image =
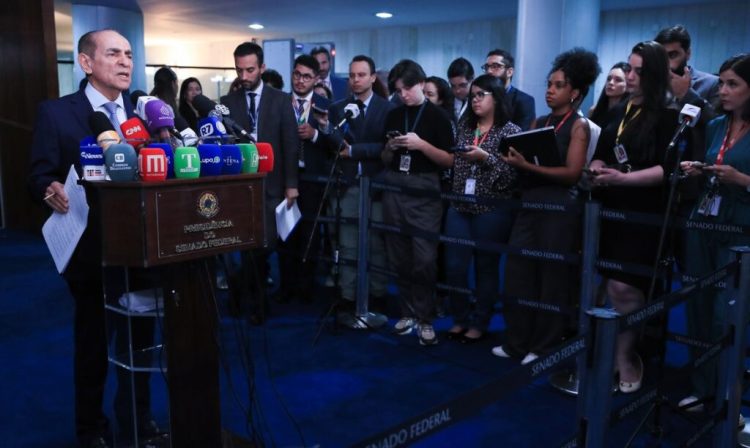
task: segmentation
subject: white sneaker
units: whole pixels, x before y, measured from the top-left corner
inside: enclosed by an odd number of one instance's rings
[[[536,360],[539,356],[536,354],[530,352],[525,356],[521,362],[522,365],[525,365],[530,363]]]
[[[416,325],[416,320],[413,318],[401,318],[394,326],[393,333],[400,335],[407,335],[411,333],[413,329]]]
[[[504,358],[510,358],[511,356],[504,350],[502,345],[491,348],[492,349],[492,354],[499,357]]]
[[[690,395],[684,398],[678,403],[678,406],[687,412],[699,412],[703,411],[704,407],[702,403],[689,406],[699,401],[698,397]]]

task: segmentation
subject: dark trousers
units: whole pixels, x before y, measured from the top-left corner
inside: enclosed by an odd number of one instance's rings
[[[506,352],[513,356],[522,357],[529,353],[541,354],[559,344],[562,340],[569,326],[568,316],[547,311],[539,311],[513,303],[513,297],[567,307],[572,306],[578,294],[580,271],[577,266],[554,261],[546,261],[515,255],[508,255],[505,276],[506,293],[511,299],[505,308],[505,317],[507,342],[503,345]],[[521,210],[517,215],[510,238],[510,245],[517,248],[557,252],[569,254],[579,251],[581,235],[579,214]],[[575,204],[563,187],[542,187],[524,191],[522,200],[563,202],[569,205]]]
[[[386,250],[389,263],[399,276],[398,284],[402,317],[413,317],[423,322],[431,323],[435,316],[436,309],[435,287],[437,268],[437,241],[429,239],[390,233],[386,233]],[[383,215],[385,223],[408,229],[416,229],[436,233],[440,231],[442,212],[442,204],[441,199],[409,196],[385,191],[383,195]],[[385,181],[390,184],[425,190],[440,191],[438,173],[426,173],[406,174],[388,171],[385,176]]]
[[[499,265],[501,253],[485,251],[480,246],[475,249],[468,246],[456,244],[448,244],[445,248],[446,277],[449,285],[468,288],[468,275],[472,257],[474,262],[476,285],[476,308],[472,311],[467,295],[450,292],[450,305],[455,324],[465,328],[473,328],[483,332],[488,329],[499,290]],[[506,243],[510,234],[514,212],[509,208],[501,207],[479,214],[460,212],[451,206],[447,211],[445,232],[448,236],[499,243]]]
[[[300,192],[297,201],[302,217],[286,241],[279,244],[280,294],[283,298],[289,298],[293,296],[299,299],[310,300],[314,285],[314,278],[321,238],[320,225],[316,228],[312,227],[323,193],[324,185],[317,183],[305,182],[300,185]],[[307,261],[303,263],[302,259],[311,235],[312,239]]]

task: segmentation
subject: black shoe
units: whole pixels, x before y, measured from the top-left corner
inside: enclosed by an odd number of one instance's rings
[[[463,338],[463,336],[468,330],[469,329],[465,328],[459,332],[454,332],[448,331],[447,334],[447,338],[448,340],[461,342]]]
[[[81,448],[108,448],[109,446],[104,437],[96,437],[89,439],[83,440],[79,443]]]

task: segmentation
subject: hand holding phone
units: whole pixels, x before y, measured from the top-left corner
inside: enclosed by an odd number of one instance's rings
[[[392,139],[396,137],[400,136],[403,134],[399,131],[397,130],[390,130],[392,131],[388,131],[386,135],[387,139]]]

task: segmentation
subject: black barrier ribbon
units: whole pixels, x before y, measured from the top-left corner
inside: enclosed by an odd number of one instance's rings
[[[678,290],[663,296],[661,300],[649,304],[619,318],[620,324],[620,332],[634,327],[649,319],[665,313],[670,309],[687,299],[690,294],[711,287],[717,282],[726,278],[733,274],[739,265],[738,261],[734,261],[701,278],[696,282],[689,284]]]
[[[693,338],[686,335],[675,333],[669,332],[666,336],[668,340],[692,347],[697,348],[706,349],[714,345],[710,342],[704,341]]]
[[[558,304],[553,304],[527,298],[509,296],[498,293],[496,298],[502,303],[506,304],[513,304],[541,311],[570,316],[577,316],[578,312],[577,308]],[[383,275],[399,282],[413,284],[420,284],[411,277],[400,275],[381,266],[371,265],[370,270],[371,272]],[[437,283],[435,286],[437,290],[464,295],[476,295],[476,290],[474,289],[456,286],[444,283]]]
[[[537,379],[540,375],[550,373],[560,367],[566,361],[573,358],[580,352],[586,349],[586,337],[579,336],[566,342],[534,362],[511,370],[507,375],[466,393],[446,403],[437,406],[417,416],[413,417],[352,445],[357,448],[393,448],[406,446],[446,428],[477,413],[483,408],[494,403],[504,396]]]
[[[401,227],[377,221],[371,221],[370,224],[371,229],[383,232],[399,234],[401,235],[421,238],[429,240],[461,245],[476,248],[480,248],[484,251],[498,253],[505,253],[523,256],[529,258],[573,264],[580,264],[580,254],[568,254],[539,249],[521,248],[504,244],[481,240],[473,240],[464,238],[449,236],[433,232],[429,232],[412,226],[405,227]]]
[[[408,187],[377,181],[372,181],[370,185],[372,189],[380,190],[398,194],[403,194],[415,197],[423,197],[441,199],[449,201],[483,205],[511,205],[513,208],[527,210],[558,212],[571,212],[580,213],[582,206],[579,204],[570,204],[554,202],[530,201],[524,201],[508,198],[493,198],[481,197],[473,195],[465,195],[453,193],[444,193],[433,190],[427,190]]]
[[[710,232],[725,233],[737,235],[750,235],[750,226],[746,226],[735,224],[718,223],[703,221],[692,220],[683,218],[674,220],[669,227],[690,230],[698,230]],[[659,227],[663,226],[663,216],[661,215],[615,209],[601,209],[600,213],[600,217],[605,220],[647,225]]]
[[[713,429],[717,422],[723,418],[724,410],[722,409],[712,414],[708,420],[692,435],[680,446],[685,448],[690,447],[696,444],[701,438],[707,434]]]
[[[610,416],[610,426],[614,426],[621,421],[634,414],[638,410],[654,402],[658,396],[658,392],[656,387],[643,391],[628,403],[613,411]]]
[[[615,271],[632,274],[644,277],[651,277],[653,273],[653,267],[640,264],[599,258],[596,263],[597,268],[607,270]],[[660,272],[657,278],[660,278],[664,276],[664,272]]]

